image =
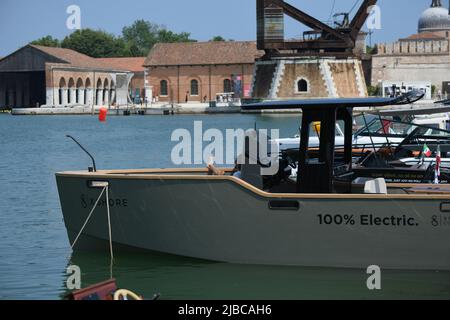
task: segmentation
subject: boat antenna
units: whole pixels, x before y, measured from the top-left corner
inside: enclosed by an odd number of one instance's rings
[[[75,138],[70,135],[66,135],[66,137],[72,139],[87,155],[91,158],[93,165],[93,172],[97,172],[97,169],[94,157],[78,142]]]

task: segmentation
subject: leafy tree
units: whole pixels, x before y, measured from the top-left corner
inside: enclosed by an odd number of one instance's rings
[[[175,33],[171,31],[164,28],[164,29],[159,30],[158,35],[158,42],[161,43],[166,43],[187,42],[196,42],[196,40],[194,40],[190,39],[190,33],[186,32],[179,33]]]
[[[133,56],[137,57],[146,56],[156,43],[192,42],[197,41],[190,38],[191,34],[187,32],[176,33],[167,29],[166,27],[143,20],[137,20],[130,26],[123,27],[122,36],[117,37],[104,31],[99,30],[85,29],[74,32],[61,41],[50,36],[45,37],[32,42],[32,44],[54,47],[61,47],[71,49],[95,58]]]
[[[432,96],[435,96],[435,94],[437,90],[437,89],[436,85],[432,85],[431,88],[431,92]]]
[[[372,47],[368,46],[366,46],[367,52],[369,54],[374,55],[378,53],[378,48],[376,45]]]
[[[371,96],[379,96],[381,94],[380,89],[380,87],[376,86],[369,86],[371,85],[367,86],[368,95]]]
[[[143,56],[147,55],[150,49],[158,42],[157,35],[159,30],[159,26],[150,22],[143,20],[136,20],[132,25],[128,27],[124,27],[122,31],[124,41],[127,43],[127,46],[133,56]]]
[[[30,43],[33,45],[37,45],[51,47],[60,47],[61,45],[60,41],[59,40],[54,38],[50,35],[48,35],[32,42]]]
[[[190,39],[190,33],[185,32],[179,33],[172,32],[165,27],[160,25],[154,24],[148,21],[142,20],[138,20],[128,27],[124,27],[122,32],[123,38],[126,43],[128,53],[133,56],[146,56],[156,43],[190,42],[195,41],[195,40]]]
[[[119,57],[124,55],[126,46],[124,40],[106,32],[102,31],[97,31],[90,29],[85,29],[73,32],[62,41],[61,47],[71,49],[95,58],[108,57]]]
[[[215,36],[209,41],[214,42],[223,42],[227,40],[221,36]]]

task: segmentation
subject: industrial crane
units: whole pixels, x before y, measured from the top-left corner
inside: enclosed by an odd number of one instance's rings
[[[364,0],[351,22],[349,18],[349,13],[336,14],[335,18],[342,16],[343,18],[342,22],[335,23],[334,27],[328,25],[309,15],[283,0],[257,0],[257,5],[258,49],[266,51],[266,57],[293,55],[298,56],[324,56],[328,55],[348,57],[353,55],[353,50],[355,47],[357,38],[366,20],[370,14],[370,7],[376,4],[378,0]],[[312,29],[304,34],[304,40],[286,41],[284,38],[284,15],[287,15],[296,20],[300,23]]]

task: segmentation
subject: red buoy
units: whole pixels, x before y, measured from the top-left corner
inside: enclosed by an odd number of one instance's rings
[[[106,108],[101,108],[100,110],[99,117],[99,121],[102,122],[106,122],[107,115],[108,111]]]

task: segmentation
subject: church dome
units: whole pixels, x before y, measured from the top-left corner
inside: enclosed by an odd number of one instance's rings
[[[419,20],[419,33],[424,32],[446,31],[450,31],[450,21],[449,10],[441,6],[432,6],[423,12]]]

